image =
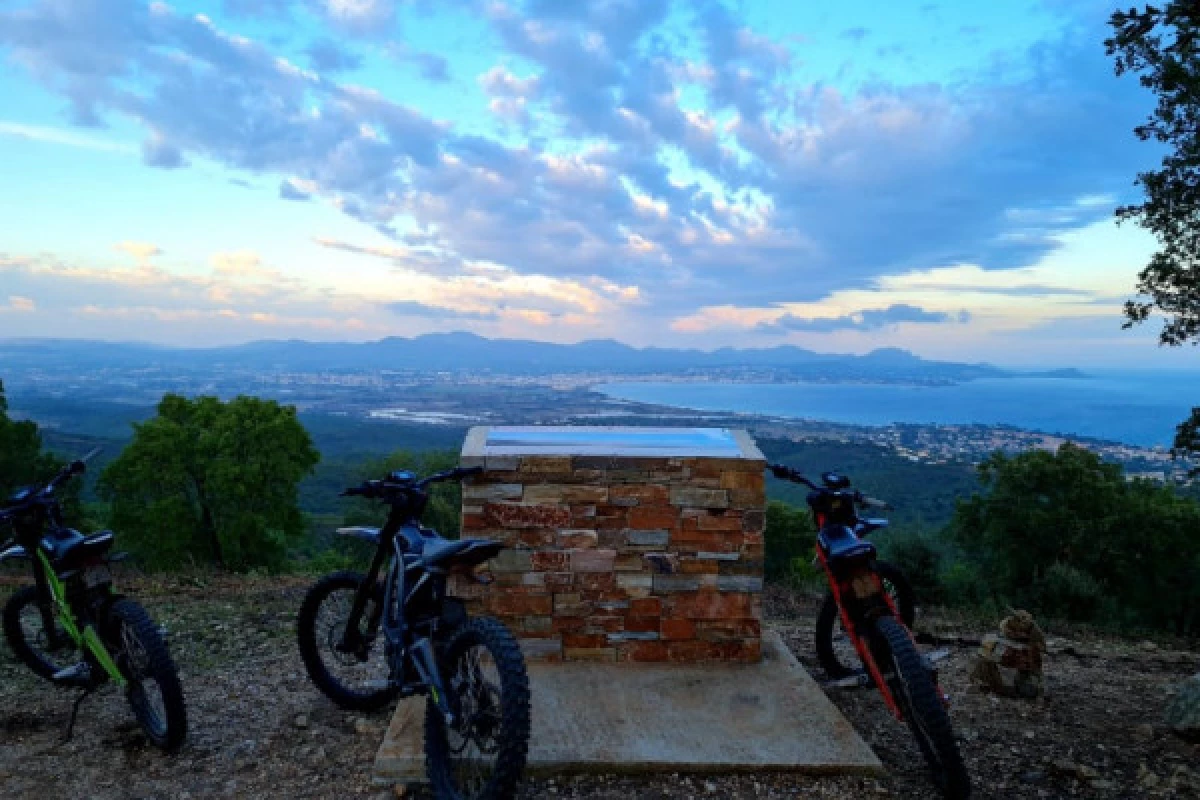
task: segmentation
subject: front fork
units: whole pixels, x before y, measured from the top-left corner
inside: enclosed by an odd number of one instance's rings
[[[847,590],[854,592],[856,584],[867,579],[873,582],[875,591],[884,600],[891,615],[903,625],[902,618],[891,597],[884,589],[881,578],[872,570],[862,570],[850,576],[848,580],[842,580],[834,574],[820,548],[817,547],[817,558],[826,573],[844,628],[850,636],[852,642],[871,679],[881,694],[888,708],[898,720],[904,721],[904,715],[890,687],[884,679],[883,672],[875,656],[870,635],[859,631],[855,621],[848,612],[847,605],[843,599],[843,592]],[[948,697],[938,684],[935,670],[933,677],[936,690],[944,703],[948,704]],[[862,599],[861,595],[856,594],[857,598]]]
[[[99,635],[94,624],[87,622],[81,631],[67,597],[65,586],[55,573],[44,552],[37,550],[40,568],[35,569],[35,583],[38,587],[39,603],[44,629],[51,647],[56,647],[61,644],[58,634],[58,621],[68,636],[84,653],[90,653],[94,660],[117,685],[123,688],[127,685],[127,681]],[[46,595],[51,599],[50,603],[45,602]]]

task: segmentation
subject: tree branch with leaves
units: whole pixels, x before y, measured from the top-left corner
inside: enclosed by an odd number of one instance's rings
[[[1134,132],[1141,140],[1158,142],[1167,148],[1159,169],[1140,173],[1135,182],[1146,193],[1143,202],[1118,208],[1118,221],[1132,221],[1155,235],[1159,248],[1138,276],[1137,297],[1125,303],[1126,328],[1145,322],[1156,311],[1166,317],[1159,338],[1162,345],[1200,344],[1200,3],[1195,0],[1173,0],[1161,6],[1150,5],[1114,13],[1109,20],[1113,33],[1105,42],[1107,53],[1114,58],[1116,75],[1134,74],[1158,99],[1154,112]],[[1178,428],[1173,451],[1177,456],[1200,457],[1200,407]]]

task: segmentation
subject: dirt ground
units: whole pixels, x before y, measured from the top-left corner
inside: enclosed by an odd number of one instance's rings
[[[398,792],[370,784],[371,764],[389,715],[366,716],[339,711],[307,681],[294,644],[294,618],[308,578],[254,579],[206,576],[157,581],[129,579],[125,585],[170,632],[170,646],[181,669],[190,715],[189,741],[178,755],[167,758],[145,744],[120,694],[105,688],[84,704],[71,742],[60,742],[74,696],[35,678],[0,644],[0,797],[62,798],[341,797],[394,797]],[[941,665],[943,685],[954,699],[952,716],[979,798],[1200,798],[1200,745],[1185,743],[1162,728],[1160,720],[1173,686],[1200,669],[1200,653],[1163,641],[1155,643],[1051,631],[1046,701],[1036,703],[1000,699],[969,690],[965,679],[971,647],[957,647]],[[888,715],[875,692],[831,690],[831,697],[883,760],[888,773],[882,778],[825,778],[778,774],[628,777],[604,775],[537,780],[524,787],[523,798],[802,798],[931,797],[930,788],[907,731]],[[771,591],[767,603],[769,621],[820,680],[810,647],[815,601],[799,594]],[[979,626],[930,613],[917,627],[945,635],[979,636]],[[0,576],[0,603],[16,585],[11,576]],[[422,798],[424,791],[414,786],[403,793]]]

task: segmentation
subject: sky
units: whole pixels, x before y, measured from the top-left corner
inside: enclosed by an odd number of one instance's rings
[[[0,0],[0,304],[0,337],[76,337],[200,346],[279,338],[356,341],[450,330],[561,342],[611,338],[638,346],[763,347],[791,344],[831,353],[901,346],[927,357],[1008,364],[1193,367],[1196,351],[1158,348],[1156,323],[1123,331],[1120,310],[1155,245],[1145,231],[1113,224],[1113,208],[1139,199],[1133,179],[1163,155],[1131,133],[1154,103],[1133,77],[1116,78],[1102,45],[1113,4],[1099,0],[777,2],[773,0],[224,0],[149,4],[119,0]]]

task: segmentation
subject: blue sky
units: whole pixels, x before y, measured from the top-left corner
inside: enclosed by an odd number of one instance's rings
[[[791,3],[646,0],[216,0],[180,4],[97,0],[8,0],[0,8],[0,168],[0,336],[71,336],[202,345],[281,337],[354,340],[462,329],[489,335],[564,341],[612,337],[631,343],[697,347],[798,345],[835,352],[898,345],[932,357],[1003,363],[1190,366],[1194,354],[1155,348],[1153,328],[1122,332],[1119,308],[1154,246],[1142,231],[1112,224],[1113,207],[1135,199],[1132,178],[1162,155],[1130,133],[1153,103],[1133,79],[1116,79],[1102,46],[1111,3],[1078,0]]]

